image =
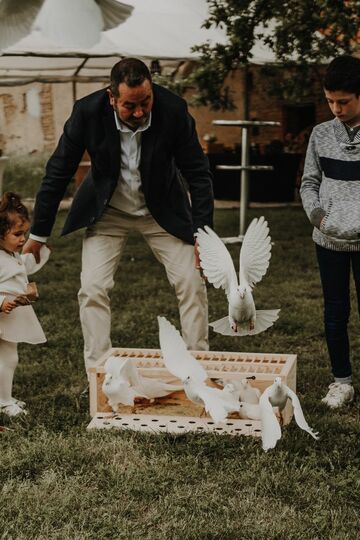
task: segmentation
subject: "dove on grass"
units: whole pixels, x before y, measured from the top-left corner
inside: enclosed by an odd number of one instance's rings
[[[150,400],[165,396],[182,389],[182,386],[178,385],[169,384],[163,381],[143,376],[139,373],[133,362],[129,359],[122,358],[115,356],[110,356],[105,363],[104,368],[106,373],[102,387],[103,393],[107,396],[109,404],[115,413],[120,403],[127,406],[134,406],[135,398],[144,398]]]
[[[274,412],[273,407],[278,407],[280,414],[285,407],[289,398],[292,404],[295,420],[298,426],[310,434],[314,439],[318,439],[318,434],[312,430],[307,423],[304,416],[299,399],[294,391],[290,389],[287,385],[283,384],[280,377],[276,377],[273,384],[266,388],[260,398],[259,406],[260,404],[262,427],[262,446],[265,451],[274,448],[281,437],[281,428]]]
[[[201,264],[205,275],[209,282],[213,284],[215,288],[223,287],[228,301],[228,316],[209,324],[217,332],[224,335],[238,336],[258,334],[271,326],[278,319],[279,309],[265,310],[256,310],[252,293],[254,285],[259,282],[266,273],[271,255],[271,242],[268,226],[263,216],[253,219],[246,232],[240,252],[239,281],[237,276],[231,256],[224,243],[210,227],[205,226],[205,230],[198,229],[196,236]]]
[[[164,317],[158,317],[160,346],[164,362],[166,367],[171,374],[179,378],[183,383],[185,392],[189,400],[204,407],[205,411],[209,413],[215,423],[223,422],[229,413],[235,411],[239,411],[239,404],[227,387],[227,385],[222,389],[215,388],[208,386],[205,382],[208,376],[204,368],[192,355],[187,349],[184,340],[176,328]]]

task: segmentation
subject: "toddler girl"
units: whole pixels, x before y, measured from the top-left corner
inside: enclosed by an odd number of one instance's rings
[[[0,412],[13,416],[21,414],[26,414],[25,403],[12,397],[13,376],[18,362],[17,347],[17,342],[40,343],[47,341],[31,305],[22,305],[17,297],[22,294],[22,300],[27,292],[28,281],[27,274],[32,274],[41,268],[49,258],[50,251],[46,246],[42,247],[40,254],[40,263],[36,263],[33,254],[20,255],[30,223],[28,212],[17,194],[7,192],[0,198]]]

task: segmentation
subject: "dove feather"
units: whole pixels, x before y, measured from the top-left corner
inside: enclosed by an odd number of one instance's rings
[[[131,14],[134,8],[134,7],[127,4],[121,3],[116,0],[95,0],[101,9],[104,25],[103,30],[108,30],[116,27],[125,21]]]
[[[255,335],[266,330],[268,328],[273,325],[278,318],[280,309],[273,310],[256,310],[256,317],[254,329],[250,330],[247,324],[242,327],[238,326],[237,332],[231,329],[231,328],[228,316],[222,318],[209,324],[215,331],[223,335],[234,336],[238,336]]]
[[[205,381],[207,377],[207,373],[203,367],[192,355],[187,349],[184,341],[178,330],[164,317],[157,317],[159,326],[159,336],[160,346],[164,362],[169,372],[183,381],[188,377],[197,381]]]
[[[259,404],[260,406],[260,415],[262,426],[262,431],[261,435],[262,439],[262,448],[266,451],[275,447],[278,441],[281,437],[281,429],[279,423],[273,410],[273,408],[269,400],[270,386],[265,390],[260,398]]]
[[[288,396],[291,400],[294,412],[295,421],[299,427],[309,433],[314,439],[318,439],[317,433],[312,430],[308,424],[305,419],[299,399],[297,395],[288,387],[284,385],[286,389]]]
[[[33,24],[45,0],[0,0],[0,49],[4,49],[12,45],[30,33]]]
[[[127,381],[128,381],[131,386],[139,386],[140,382],[139,374],[136,367],[133,362],[133,361],[128,358],[123,358],[116,356],[112,355],[105,361],[104,368],[105,372],[110,374],[117,378],[122,378]]]
[[[228,413],[239,410],[240,404],[230,397],[224,394],[223,390],[212,388],[203,384],[197,386],[197,392],[204,404],[205,409],[211,416],[215,423],[223,422],[227,417]]]
[[[240,267],[239,274],[240,284],[246,282],[252,287],[261,280],[266,273],[269,263],[271,255],[271,239],[269,235],[269,228],[263,216],[259,218],[255,218],[250,224],[245,234],[240,252]]]
[[[201,263],[205,275],[209,281],[216,288],[222,287],[228,296],[230,292],[230,288],[238,286],[238,281],[233,261],[230,254],[225,245],[215,232],[209,227],[205,225],[205,230],[199,229],[196,235]]]

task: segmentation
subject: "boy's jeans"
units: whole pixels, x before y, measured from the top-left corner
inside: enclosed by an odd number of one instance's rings
[[[360,311],[360,251],[356,252],[334,251],[315,245],[323,291],[324,299],[324,319],[326,340],[332,367],[332,371],[336,380],[350,378],[352,373],[350,360],[349,343],[347,328],[350,312],[350,273],[352,268],[356,288],[359,313]]]

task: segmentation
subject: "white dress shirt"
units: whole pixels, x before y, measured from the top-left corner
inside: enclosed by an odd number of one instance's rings
[[[131,215],[140,216],[148,215],[149,211],[145,204],[145,200],[141,185],[141,178],[139,169],[141,156],[141,144],[142,132],[149,128],[151,121],[151,111],[148,120],[144,126],[138,128],[135,132],[120,121],[114,110],[114,116],[117,128],[120,133],[120,173],[119,180],[109,204],[109,205],[126,213]]]

